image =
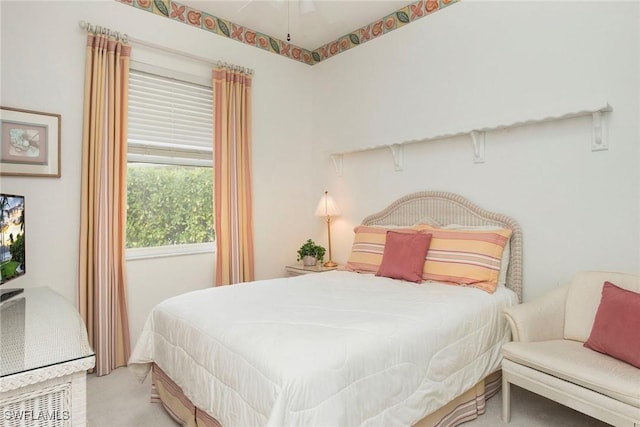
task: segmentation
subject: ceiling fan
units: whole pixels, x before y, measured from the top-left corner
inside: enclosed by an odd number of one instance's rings
[[[315,12],[316,10],[314,0],[292,0],[297,2],[299,14],[304,15]],[[289,28],[291,0],[274,0],[267,3],[273,7],[279,9],[283,7],[286,3],[287,11],[287,24]],[[262,0],[248,0],[238,9],[237,13],[241,12],[248,6],[255,1],[264,1]],[[291,40],[290,32],[288,27],[287,32],[287,41]]]

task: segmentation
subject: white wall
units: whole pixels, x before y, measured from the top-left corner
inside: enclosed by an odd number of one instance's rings
[[[524,296],[527,300],[569,280],[578,269],[638,271],[640,258],[639,72],[639,11],[638,2],[489,2],[466,0],[313,67],[314,148],[322,160],[315,185],[318,191],[328,188],[345,211],[333,228],[334,260],[346,261],[353,236],[352,229],[365,215],[378,211],[400,196],[419,190],[439,190],[459,193],[487,209],[511,215],[521,223],[524,233]],[[395,172],[390,152],[382,150],[344,156],[344,176],[337,177],[326,154],[330,151],[407,141],[447,132],[576,110],[607,100],[614,108],[609,121],[610,150],[592,153],[590,118],[579,118],[487,133],[485,164],[473,164],[470,140],[462,137],[406,146],[404,171]]]
[[[1,105],[62,114],[62,175],[61,179],[1,177],[0,191],[26,195],[27,208],[26,229],[27,274],[11,285],[25,287],[48,286],[71,301],[76,299],[80,190],[82,111],[86,35],[77,24],[83,20],[127,33],[132,37],[197,55],[254,68],[253,145],[256,269],[258,279],[284,275],[284,265],[295,260],[295,253],[314,219],[311,212],[313,203],[304,177],[311,166],[311,154],[306,146],[311,139],[311,75],[306,65],[109,0],[78,2],[0,2],[1,26]],[[215,256],[210,254],[127,262],[132,339],[134,343],[150,307],[167,297],[190,290],[209,286],[213,283]],[[163,58],[152,51],[134,45],[131,58],[192,73],[210,73],[210,67],[175,57]]]

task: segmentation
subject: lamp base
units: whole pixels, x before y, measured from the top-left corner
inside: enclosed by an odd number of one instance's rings
[[[322,265],[325,267],[337,267],[337,264],[331,260],[328,261]]]

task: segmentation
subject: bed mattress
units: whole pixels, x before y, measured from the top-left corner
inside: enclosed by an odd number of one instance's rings
[[[191,401],[226,427],[255,425],[276,426],[410,426],[467,390],[501,365],[500,346],[510,337],[502,309],[517,302],[517,294],[501,286],[493,295],[474,288],[432,283],[418,284],[343,271],[325,273],[247,283],[192,292],[169,299],[155,307],[150,314],[129,362],[132,371],[143,381],[153,361],[169,375]]]

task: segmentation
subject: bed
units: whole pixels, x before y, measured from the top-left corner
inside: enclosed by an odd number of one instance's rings
[[[522,233],[515,219],[482,209],[459,195],[440,192],[418,192],[399,199],[385,209],[362,220],[362,226],[387,228],[410,227],[420,224],[472,229],[510,229],[508,264],[502,262],[504,285],[496,285],[493,294],[474,287],[432,282],[416,283],[349,271],[337,271],[255,282],[192,292],[169,299],[152,309],[129,361],[130,370],[142,381],[151,371],[153,376],[153,399],[159,399],[171,415],[185,426],[405,426],[454,426],[483,414],[485,400],[497,391],[500,383],[501,345],[511,337],[502,311],[520,301],[522,282]]]

